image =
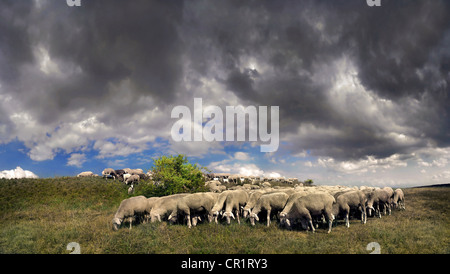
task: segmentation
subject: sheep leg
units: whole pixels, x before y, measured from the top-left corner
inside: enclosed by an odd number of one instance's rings
[[[350,225],[349,222],[349,212],[346,212],[345,219],[346,226],[348,229]]]
[[[191,228],[192,226],[191,220],[191,216],[190,215],[186,215],[187,220],[187,224],[188,228]]]
[[[367,222],[367,214],[366,207],[363,207],[364,219],[364,224],[368,223]]]
[[[267,227],[271,226],[270,225],[270,215],[271,211],[269,208],[267,211]]]
[[[325,218],[328,223],[328,229],[327,233],[330,233],[331,232],[334,218],[334,215],[331,213],[327,212],[325,215]]]
[[[310,226],[313,233],[315,233],[315,229],[311,218],[310,220],[309,218],[308,222]]]
[[[236,212],[236,216],[238,223],[239,224],[240,224],[239,213],[239,208],[238,208],[234,211]]]

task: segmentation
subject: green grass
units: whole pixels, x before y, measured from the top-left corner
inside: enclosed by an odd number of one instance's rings
[[[128,197],[126,186],[118,182],[106,181],[99,178],[65,178],[43,179],[0,180],[0,253],[36,253],[67,254],[66,245],[71,242],[80,243],[81,253],[152,253],[163,254],[171,253],[184,254],[239,254],[353,253],[367,254],[366,245],[371,242],[378,242],[381,247],[381,253],[397,254],[402,253],[450,253],[450,226],[449,209],[450,188],[416,188],[404,189],[406,200],[406,211],[394,210],[392,215],[379,218],[369,218],[367,224],[363,225],[357,220],[351,220],[351,225],[348,230],[341,220],[329,235],[324,229],[317,229],[315,234],[304,231],[291,231],[279,228],[275,219],[269,229],[262,223],[253,227],[247,222],[241,222],[241,226],[235,222],[230,225],[202,223],[191,229],[183,225],[170,225],[166,223],[141,224],[133,226],[132,230],[123,227],[115,233],[111,228],[111,220],[121,201]]]

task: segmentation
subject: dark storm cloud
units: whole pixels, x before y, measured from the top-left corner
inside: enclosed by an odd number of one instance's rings
[[[23,105],[40,123],[47,124],[67,120],[72,111],[82,110],[79,115],[96,113],[99,120],[109,125],[124,122],[140,110],[157,106],[162,108],[191,98],[201,86],[200,76],[213,79],[222,85],[225,91],[234,93],[243,105],[280,105],[280,135],[290,142],[287,146],[293,154],[306,150],[315,155],[347,159],[359,159],[369,155],[385,157],[428,145],[442,147],[450,145],[450,101],[449,94],[450,74],[450,3],[444,0],[426,1],[382,1],[382,7],[368,7],[365,0],[341,1],[310,0],[302,1],[129,1],[94,0],[84,1],[82,7],[70,8],[62,1],[2,1],[0,11],[0,93],[19,96]],[[364,92],[342,96],[332,92],[341,74],[346,74],[344,66],[353,67]],[[40,66],[46,50],[62,75],[41,72]],[[304,124],[314,126],[309,134],[299,131]],[[141,103],[143,98],[151,98],[155,105],[149,106]],[[10,121],[5,118],[0,121],[10,127]],[[380,113],[370,113],[374,108]]]
[[[380,8],[369,8],[364,1],[252,1],[242,2],[225,1],[213,6],[205,2],[196,2],[190,17],[200,28],[196,38],[192,43],[208,41],[209,50],[219,61],[219,65],[225,75],[222,80],[226,87],[248,104],[280,105],[281,134],[295,133],[301,123],[310,123],[323,128],[333,128],[340,131],[339,136],[313,136],[309,139],[300,139],[289,146],[293,150],[311,149],[313,154],[356,159],[369,155],[384,157],[397,153],[407,152],[416,147],[424,146],[427,142],[439,146],[449,145],[449,112],[450,108],[448,62],[450,47],[449,39],[450,25],[450,5],[445,1],[384,1]],[[346,58],[355,65],[360,82],[373,98],[389,100],[399,107],[390,109],[383,114],[392,120],[392,124],[381,124],[357,116],[349,117],[330,105],[331,98],[329,91],[332,87],[333,71],[323,73],[324,81],[317,81],[317,71],[322,67],[340,58]],[[264,74],[255,69],[257,76],[252,75],[242,62],[249,55],[270,66],[273,72]],[[399,126],[410,129],[406,134],[416,141],[398,144],[392,136]],[[348,96],[346,104],[350,106],[358,105],[361,111],[372,106],[367,102],[361,103],[358,97]]]
[[[182,51],[182,42],[178,39],[177,26],[181,21],[182,1],[99,1],[84,1],[81,8],[69,8],[64,1],[40,1],[38,5],[33,1],[10,1],[2,4],[2,39],[2,82],[10,85],[4,89],[20,93],[28,93],[23,97],[26,108],[34,110],[35,117],[45,124],[61,118],[58,114],[83,107],[90,109],[109,106],[116,101],[120,101],[111,90],[111,85],[119,85],[121,81],[128,80],[133,86],[126,94],[136,100],[141,96],[150,96],[158,101],[170,102],[179,90],[178,86],[182,71],[180,55]],[[39,66],[36,54],[41,47],[47,50],[51,59],[65,75],[64,79],[39,72]],[[34,70],[23,68],[26,64],[36,66]]]

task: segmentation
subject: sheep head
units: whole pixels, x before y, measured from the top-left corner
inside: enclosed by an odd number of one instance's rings
[[[243,217],[246,218],[251,214],[251,210],[249,207],[248,209],[244,208],[243,209]]]
[[[161,222],[161,218],[159,214],[152,214],[151,217],[151,222],[153,223],[157,221]]]
[[[250,221],[252,225],[255,225],[255,220],[258,221],[259,221],[259,217],[256,215],[258,214],[252,213],[248,216],[250,217]]]
[[[115,231],[117,231],[119,228],[122,222],[122,220],[118,218],[114,218],[112,221],[112,229]]]
[[[225,212],[224,214],[223,212],[223,217],[221,218],[225,218],[226,216],[227,222],[229,225],[231,221],[230,217],[234,219],[235,219],[235,217],[233,213],[231,212]]]
[[[291,226],[290,221],[287,216],[287,213],[285,212],[281,212],[280,215],[280,222],[281,224],[286,226],[289,227]]]

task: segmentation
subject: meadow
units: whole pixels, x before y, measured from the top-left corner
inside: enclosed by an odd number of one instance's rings
[[[317,229],[315,233],[299,230],[290,231],[280,227],[274,220],[269,228],[262,223],[252,227],[249,222],[227,224],[202,223],[190,230],[184,225],[171,225],[165,222],[134,225],[131,230],[125,227],[113,232],[111,228],[111,221],[121,201],[128,197],[127,188],[123,183],[99,178],[85,178],[64,177],[44,179],[24,179],[0,180],[0,254],[68,254],[67,245],[71,242],[79,243],[82,254],[210,254],[342,254],[368,254],[367,245],[371,242],[379,242],[381,254],[450,254],[450,222],[449,213],[450,187],[403,188],[406,199],[406,211],[393,210],[392,215],[379,218],[369,218],[365,226],[356,219],[351,220],[350,228],[346,228],[343,221],[338,221],[331,233],[327,234],[325,229]]]

